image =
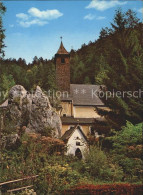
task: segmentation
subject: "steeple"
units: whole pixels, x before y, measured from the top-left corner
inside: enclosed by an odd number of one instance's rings
[[[57,52],[57,54],[69,54],[65,48],[62,41],[61,42],[60,46]]]
[[[59,48],[56,54],[55,55],[56,71],[56,81],[58,89],[62,91],[68,91],[69,93],[70,89],[70,55],[65,48],[62,41],[62,36],[61,38],[61,43]]]

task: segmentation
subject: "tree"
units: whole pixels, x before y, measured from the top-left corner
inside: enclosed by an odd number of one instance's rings
[[[3,57],[4,56],[4,52],[3,48],[5,47],[4,41],[5,35],[4,33],[5,29],[4,31],[3,26],[2,17],[6,10],[6,7],[2,4],[4,3],[0,2],[0,57]]]
[[[135,181],[140,179],[141,175],[142,165],[142,133],[143,123],[142,123],[135,125],[127,121],[126,126],[122,127],[121,131],[117,132],[113,132],[115,133],[114,136],[108,138],[106,138],[112,142],[113,147],[111,151],[112,157],[114,160],[114,162],[119,163],[120,166],[122,167],[125,174],[125,178],[122,179],[126,180]]]
[[[91,82],[90,83],[90,79],[87,75],[84,80],[85,85],[86,84],[90,84]]]
[[[33,59],[32,63],[34,64],[32,65],[37,64],[39,63],[39,60],[37,56],[36,55]]]
[[[91,146],[89,151],[85,153],[85,170],[88,171],[90,176],[96,180],[100,180],[104,181],[108,180],[109,181],[114,180],[118,181],[122,178],[122,174],[123,174],[122,170],[117,164],[117,163],[113,165],[110,158],[109,160],[108,157],[105,152],[98,148],[99,147]]]
[[[96,77],[96,81],[101,84],[107,86],[104,90],[105,93],[111,92],[113,96],[109,97],[103,98],[103,100],[107,106],[111,108],[112,112],[108,113],[99,113],[105,115],[108,121],[110,121],[111,127],[119,130],[121,126],[125,125],[127,119],[128,120],[135,124],[142,121],[143,103],[142,96],[135,96],[134,93],[136,90],[139,95],[139,90],[143,90],[143,80],[142,82],[143,74],[143,70],[142,66],[143,60],[143,48],[140,42],[140,36],[141,32],[138,28],[138,20],[135,16],[131,10],[130,10],[123,14],[119,9],[116,13],[114,20],[114,24],[112,24],[113,33],[109,35],[103,40],[102,40],[104,47],[102,54],[104,57],[104,61],[102,63],[102,67],[103,67]],[[116,95],[118,90],[121,94],[120,96]],[[130,24],[132,20],[133,24]],[[136,28],[134,27],[136,23]]]
[[[22,67],[26,66],[26,62],[25,59],[19,58],[17,62],[18,62],[19,66],[24,66]]]
[[[3,102],[8,96],[8,92],[11,87],[15,85],[15,82],[12,75],[10,75],[2,74],[0,78],[0,89],[1,93],[0,102]]]
[[[125,29],[133,28],[137,26],[139,22],[139,20],[136,15],[136,12],[135,12],[130,9],[126,11],[128,12],[123,13],[121,9],[122,8],[120,8],[116,10],[115,15],[113,21],[113,23],[111,23],[112,28],[107,28],[109,27],[102,28],[100,32],[100,37],[98,38],[102,39],[116,32],[120,32],[124,30]]]
[[[126,24],[126,28],[133,28],[138,25],[139,21],[139,20],[136,15],[136,12],[135,12],[130,9],[126,12],[126,22],[127,20]]]
[[[101,29],[99,38],[102,39],[108,36],[109,35],[111,30],[107,27],[105,28],[103,28]]]
[[[113,22],[114,20],[114,25],[112,22],[111,25],[114,31],[122,31],[125,27],[126,22],[125,15],[121,10],[122,9],[117,9],[119,10],[116,10],[115,16]]]

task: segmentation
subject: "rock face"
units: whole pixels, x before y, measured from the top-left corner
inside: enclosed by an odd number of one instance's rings
[[[2,148],[9,149],[15,149],[16,148],[21,144],[19,135],[17,134],[10,134],[12,135],[4,136],[2,138]]]
[[[19,85],[14,85],[16,86],[12,87],[9,93],[8,103],[8,107],[10,112],[10,115],[13,120],[17,121],[17,126],[26,126],[26,132],[30,132],[39,133],[51,131],[52,136],[57,138],[61,137],[61,128],[62,126],[61,121],[59,116],[54,110],[51,106],[48,96],[45,95],[42,91],[40,87],[38,85],[34,93],[29,93],[25,90],[23,86]]]

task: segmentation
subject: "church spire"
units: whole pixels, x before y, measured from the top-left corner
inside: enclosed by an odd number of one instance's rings
[[[56,71],[56,78],[57,88],[62,91],[66,91],[70,92],[70,55],[64,47],[62,41],[62,36],[61,38],[61,43],[59,49],[55,55]]]
[[[59,48],[57,52],[57,54],[69,54],[65,48],[62,41],[62,37],[60,37],[61,39],[61,43]]]

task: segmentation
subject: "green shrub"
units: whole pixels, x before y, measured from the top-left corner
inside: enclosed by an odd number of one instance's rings
[[[109,181],[112,179],[112,181],[120,181],[123,175],[122,169],[116,164],[113,164],[110,158],[110,160],[109,160],[104,152],[98,148],[94,146],[92,146],[91,148],[90,146],[90,151],[85,154],[85,168],[86,170],[89,174],[91,176],[96,180]]]
[[[49,195],[55,194],[53,195],[61,193],[62,191],[71,187],[72,186],[76,185],[76,184],[87,180],[85,179],[87,178],[83,178],[77,171],[72,169],[68,164],[62,165],[58,164],[52,165],[47,164],[40,172],[37,182],[35,184],[35,189],[38,194],[51,194]]]
[[[110,157],[111,155],[114,162],[114,163],[118,163],[122,168],[124,172],[124,180],[122,181],[135,182],[139,181],[141,180],[142,166],[142,135],[143,123],[142,123],[135,125],[129,122],[127,122],[126,126],[122,127],[122,130],[118,132],[115,132],[115,135],[106,139],[110,140],[113,144],[113,148],[110,152]]]

